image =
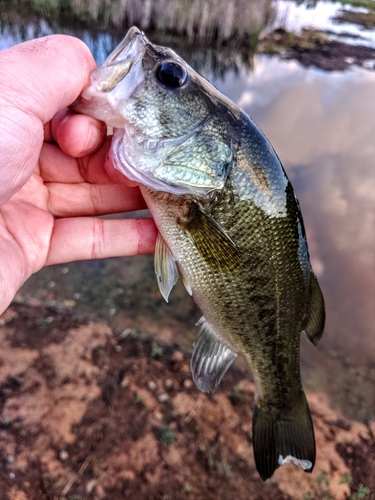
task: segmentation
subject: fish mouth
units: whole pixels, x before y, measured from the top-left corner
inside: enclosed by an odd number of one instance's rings
[[[93,71],[91,78],[91,84],[95,86],[97,91],[102,92],[109,92],[115,88],[129,73],[131,69],[143,56],[147,46],[150,43],[144,34],[136,27],[132,27],[122,41],[107,58],[101,67]]]
[[[86,114],[103,121],[108,125],[117,128],[124,128],[124,122],[123,118],[119,117],[116,109],[120,102],[126,100],[133,92],[144,80],[144,74],[142,70],[142,59],[147,47],[150,43],[144,34],[137,27],[132,27],[122,41],[107,58],[101,67],[93,71],[90,77],[90,85],[85,89],[77,100],[71,105],[71,109],[76,112]]]
[[[107,66],[115,62],[117,62],[131,58],[134,58],[139,52],[143,52],[145,46],[150,43],[143,32],[138,29],[137,27],[133,26],[128,32],[122,41],[109,55],[103,64],[103,66]]]

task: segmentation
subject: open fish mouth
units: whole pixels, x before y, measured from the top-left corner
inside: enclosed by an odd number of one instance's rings
[[[125,60],[136,57],[142,51],[142,47],[149,43],[143,32],[136,27],[132,27],[121,42],[109,55],[105,61],[103,65],[108,65],[116,60],[116,61]]]
[[[87,114],[105,122],[109,126],[116,128],[124,128],[124,120],[118,113],[118,108],[122,102],[131,96],[137,87],[138,87],[144,82],[144,74],[142,70],[142,59],[149,42],[143,33],[137,28],[133,27],[129,31],[124,39],[107,58],[101,67],[93,71],[90,78],[90,85],[84,90],[79,98],[75,101],[71,107],[75,112]]]
[[[92,73],[91,82],[97,92],[110,92],[127,76],[137,60],[140,60],[143,56],[146,46],[149,42],[143,33],[137,28],[133,27],[129,31],[124,39],[107,58],[102,67],[97,69]]]

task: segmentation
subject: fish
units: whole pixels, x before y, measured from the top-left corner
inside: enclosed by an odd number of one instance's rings
[[[241,354],[249,364],[256,387],[252,425],[254,460],[261,479],[267,480],[280,465],[290,463],[307,472],[313,471],[316,453],[312,419],[301,381],[299,361],[300,337],[302,331],[315,346],[322,336],[325,320],[324,298],[310,263],[303,218],[293,188],[270,142],[246,113],[199,74],[171,49],[152,44],[143,32],[133,26],[100,68],[93,71],[90,83],[73,106],[75,111],[93,116],[114,129],[110,155],[114,167],[139,185],[159,232],[155,252],[155,271],[160,291],[166,302],[179,276],[202,313],[191,359],[192,376],[198,388],[205,392],[214,392],[237,355]]]

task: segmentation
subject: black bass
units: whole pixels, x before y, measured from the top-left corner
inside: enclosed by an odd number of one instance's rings
[[[75,105],[75,109],[104,121],[115,129],[111,151],[114,166],[130,179],[138,183],[159,230],[155,256],[155,269],[160,290],[166,300],[179,275],[203,313],[191,361],[193,378],[200,390],[214,392],[238,352],[243,354],[251,367],[257,390],[253,419],[253,443],[256,466],[262,479],[268,479],[277,467],[286,463],[292,463],[308,472],[312,471],[315,459],[315,441],[310,413],[300,380],[299,357],[300,332],[304,332],[315,345],[323,333],[324,321],[324,301],[316,278],[311,268],[301,213],[291,185],[273,148],[258,128],[245,113],[190,67],[171,49],[154,45],[134,26],[101,67],[93,72],[90,84]]]

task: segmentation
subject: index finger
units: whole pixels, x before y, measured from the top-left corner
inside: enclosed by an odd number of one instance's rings
[[[39,164],[39,172],[45,182],[78,183],[85,181],[95,184],[123,184],[129,187],[135,187],[137,184],[127,179],[119,170],[115,169],[110,158],[109,153],[112,137],[108,136],[100,148],[92,154],[82,158],[75,158],[63,152],[57,145],[46,143],[44,144],[40,155]]]
[[[67,154],[76,158],[86,156],[97,150],[104,141],[107,134],[107,127],[105,123],[87,115],[73,113],[69,108],[64,108],[55,115],[49,123],[48,121],[44,128],[44,137],[46,142],[57,142],[62,150]]]

